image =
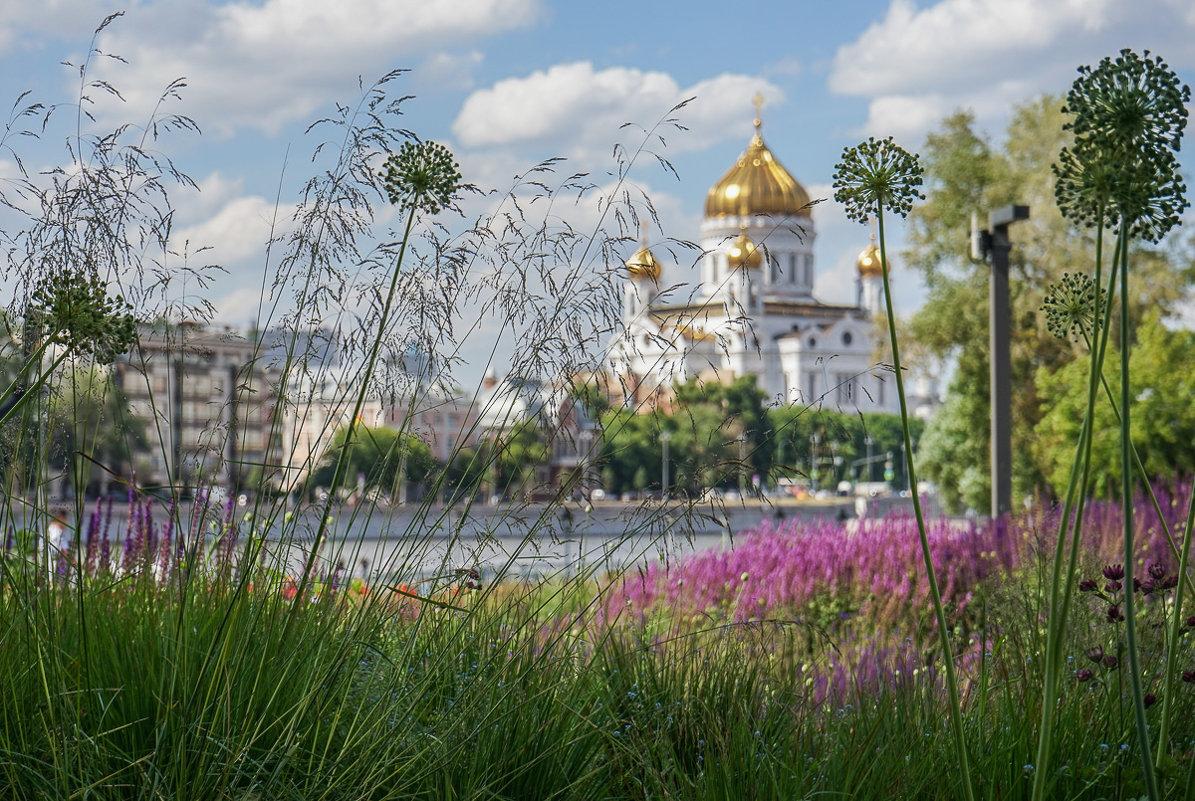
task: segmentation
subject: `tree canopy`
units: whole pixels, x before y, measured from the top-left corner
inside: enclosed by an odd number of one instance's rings
[[[1030,205],[1031,219],[1011,226],[1010,280],[1014,487],[1024,495],[1050,484],[1051,463],[1033,443],[1035,428],[1045,412],[1040,384],[1071,363],[1085,348],[1049,335],[1040,308],[1051,286],[1066,273],[1090,273],[1095,244],[1091,233],[1077,230],[1062,219],[1054,200],[1054,177],[1051,167],[1069,138],[1059,98],[1045,96],[1018,106],[1001,143],[995,146],[975,125],[974,114],[962,110],[950,116],[927,139],[924,150],[927,201],[913,208],[905,262],[924,276],[929,297],[910,322],[912,336],[923,351],[954,369],[945,404],[930,422],[921,451],[926,477],[938,482],[949,505],[986,509],[990,494],[988,433],[989,423],[988,266],[970,258],[968,245],[971,213],[978,214],[984,228],[989,211],[1014,203]],[[1167,317],[1185,296],[1195,271],[1186,243],[1176,240],[1158,246],[1136,245],[1131,320],[1140,322],[1146,309]]]

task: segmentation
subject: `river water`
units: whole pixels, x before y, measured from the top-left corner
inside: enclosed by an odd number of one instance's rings
[[[638,504],[602,503],[463,505],[448,507],[337,507],[331,514],[314,561],[316,572],[325,576],[337,571],[344,577],[407,581],[453,576],[458,571],[476,570],[483,579],[497,574],[540,577],[583,569],[600,573],[658,561],[673,560],[708,549],[733,547],[735,538],[766,520],[853,517],[854,505],[849,498],[829,502],[775,505],[748,502],[692,504],[649,502]],[[266,532],[267,548],[281,570],[298,574],[317,540],[322,507],[287,511],[247,505],[233,510],[244,540],[249,531]],[[178,517],[190,532],[214,531],[225,510],[212,508],[201,523],[188,507]],[[112,521],[113,550],[117,552],[125,536],[127,515],[117,508]],[[877,501],[871,513],[878,516],[905,502],[895,498]],[[209,533],[207,549],[215,547]]]

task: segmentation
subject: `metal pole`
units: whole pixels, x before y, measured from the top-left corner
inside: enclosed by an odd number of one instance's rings
[[[660,435],[660,439],[662,444],[662,478],[661,501],[668,500],[669,490],[669,444],[672,437],[671,432],[667,431],[663,431]]]
[[[1011,468],[1012,462],[1011,429],[1010,303],[1009,298],[1009,255],[1011,247],[1008,231],[1010,223],[1029,218],[1029,207],[1013,205],[994,211],[989,215],[990,238],[988,248],[991,264],[990,287],[990,391],[991,413],[991,513],[993,519],[1011,511]]]

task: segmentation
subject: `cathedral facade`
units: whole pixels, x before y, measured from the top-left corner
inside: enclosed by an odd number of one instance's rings
[[[874,242],[858,256],[855,305],[823,304],[813,296],[815,227],[810,196],[773,155],[762,138],[760,121],[756,118],[754,135],[737,162],[707,193],[699,239],[702,254],[691,278],[665,290],[661,283],[661,265],[645,241],[627,262],[622,336],[610,349],[611,370],[621,385],[627,404],[666,402],[672,385],[694,379],[726,382],[751,374],[772,403],[827,407],[849,412],[895,412],[899,406],[892,368],[882,363],[874,332],[883,308],[881,264]]]

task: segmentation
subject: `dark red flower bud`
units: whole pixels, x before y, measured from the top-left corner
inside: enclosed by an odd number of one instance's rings
[[[1105,588],[1106,592],[1114,593],[1119,592],[1122,588],[1122,582],[1115,580],[1111,580],[1106,583]]]
[[[1148,568],[1148,575],[1155,580],[1160,580],[1164,578],[1166,574],[1166,571],[1164,566],[1158,563],[1152,563]]]
[[[1095,675],[1093,671],[1089,669],[1081,669],[1076,671],[1075,676],[1079,682],[1086,682],[1092,679]]]
[[[1106,669],[1113,670],[1117,669],[1119,665],[1119,662],[1117,657],[1113,655],[1104,656],[1103,664]]]
[[[1080,582],[1078,588],[1080,592],[1093,592],[1097,590],[1098,586],[1097,581],[1090,579],[1085,579]]]
[[[1187,683],[1195,683],[1195,670],[1184,670],[1182,673],[1182,680]]]
[[[1104,652],[1102,646],[1096,646],[1086,650],[1085,655],[1089,660],[1098,664],[1103,660]]]
[[[1145,708],[1149,708],[1156,704],[1157,700],[1157,696],[1152,693],[1146,693],[1143,699],[1143,704]]]
[[[1119,564],[1109,565],[1104,567],[1102,572],[1105,578],[1112,580],[1118,580],[1123,579],[1125,574],[1123,566]]]
[[[1107,620],[1110,622],[1119,622],[1124,620],[1125,618],[1118,605],[1114,604],[1109,606],[1107,613]]]

